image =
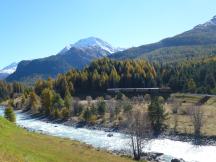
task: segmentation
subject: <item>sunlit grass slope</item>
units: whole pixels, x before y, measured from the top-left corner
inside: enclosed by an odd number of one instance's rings
[[[19,128],[15,125],[0,117],[0,162],[129,162],[133,160],[113,155],[102,151],[98,151],[86,145],[66,139],[63,139],[29,132],[21,128]]]

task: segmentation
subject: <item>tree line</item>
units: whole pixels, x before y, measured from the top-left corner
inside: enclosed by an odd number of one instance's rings
[[[105,93],[107,88],[113,88],[117,87],[121,88],[132,87],[130,88],[140,87],[144,88],[155,87],[170,87],[175,92],[207,93],[216,94],[216,57],[210,57],[210,58],[197,61],[187,61],[179,63],[171,64],[161,64],[155,63],[151,64],[143,59],[137,60],[114,61],[107,58],[105,58],[94,61],[87,67],[82,70],[77,70],[73,69],[65,74],[60,74],[55,80],[51,79],[45,80],[38,80],[32,88],[39,97],[45,88],[53,90],[57,93],[63,98],[69,94],[72,96],[84,93],[92,94],[96,92],[101,92]],[[0,81],[0,101],[9,98],[12,94],[22,92],[24,91],[24,86],[19,83],[7,83],[3,81]]]
[[[20,83],[15,82],[13,83],[8,83],[4,81],[1,81],[0,79],[0,102],[2,101],[13,97],[13,95],[23,93],[25,90],[26,89],[24,85]]]
[[[193,61],[187,61],[180,63],[176,64],[172,64],[160,66],[156,65],[156,66],[158,85],[166,85],[170,87],[175,92],[184,92],[197,93],[201,93],[216,94],[216,70],[215,72],[216,64],[216,57],[211,57],[206,59]]]
[[[187,61],[178,63],[168,64],[160,64],[156,63],[152,64],[144,60],[136,60],[114,61],[106,58],[94,61],[90,65],[83,70],[80,71],[76,70],[72,70],[64,75],[72,94],[76,94],[90,92],[106,92],[106,88],[113,88],[117,87],[122,88],[131,88],[140,87],[144,88],[157,87],[169,87],[175,92],[205,93],[216,94],[216,57],[211,57],[206,59],[200,60]],[[58,80],[61,79],[62,75],[56,79]]]

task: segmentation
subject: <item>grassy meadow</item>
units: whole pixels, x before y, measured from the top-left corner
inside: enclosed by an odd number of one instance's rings
[[[188,94],[184,94],[176,93],[178,94],[173,94],[171,95],[172,101],[169,101],[165,102],[164,107],[165,111],[169,114],[167,119],[166,122],[168,129],[168,131],[172,131],[174,128],[176,123],[176,132],[178,133],[189,134],[193,134],[193,125],[191,119],[190,113],[190,109],[198,103],[202,97]],[[203,126],[201,131],[203,136],[216,136],[216,97],[211,97],[207,102],[200,106],[203,113]],[[140,109],[146,111],[147,111],[149,105],[144,102],[143,104],[138,103],[137,105],[135,102],[134,107],[136,109]],[[174,110],[177,104],[180,104],[177,106],[177,110]]]
[[[87,145],[77,142],[65,139],[29,132],[21,128],[19,128],[15,125],[0,117],[0,161],[3,162],[131,162],[132,160],[114,155],[111,154],[104,151],[99,151]]]
[[[191,134],[193,131],[193,126],[191,120],[189,109],[195,105],[202,97],[198,96],[193,96],[185,94],[174,94],[173,97],[175,102],[171,104],[167,104],[165,105],[165,109],[170,113],[169,118],[167,122],[169,127],[172,128],[174,127],[175,120],[177,120],[177,132],[182,133],[186,133]],[[207,102],[200,106],[203,113],[203,122],[202,135],[207,136],[216,136],[216,97],[211,97]],[[181,104],[178,109],[177,113],[173,113],[173,108],[175,103],[181,103]]]

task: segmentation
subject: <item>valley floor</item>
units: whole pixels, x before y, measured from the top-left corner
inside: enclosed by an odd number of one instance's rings
[[[169,114],[166,121],[167,129],[166,134],[174,134],[190,136],[193,135],[193,125],[191,119],[191,114],[190,109],[194,107],[205,95],[194,94],[180,93],[174,93],[176,94],[171,94],[170,98],[165,102],[164,107],[165,111]],[[216,119],[215,121],[216,113],[216,96],[211,96],[206,102],[200,105],[203,113],[203,126],[201,132],[203,137],[209,137],[214,139],[215,142],[216,136]],[[102,122],[101,119],[96,120],[93,125],[80,125],[90,129],[97,129],[101,130],[102,129],[106,131],[117,131],[124,132],[124,126],[125,114],[121,113],[119,114],[120,120],[118,118],[114,120],[110,120],[109,115],[111,114],[107,113]],[[142,102],[133,102],[132,100],[133,109],[135,109],[147,111],[149,104],[144,101]],[[74,117],[63,123],[66,125],[73,126],[80,126],[79,119],[75,118]],[[82,100],[82,104],[87,104],[87,101]],[[173,131],[175,127],[175,133]],[[116,129],[116,124],[118,126]]]
[[[63,139],[35,133],[29,132],[21,128],[19,128],[14,124],[11,123],[0,117],[0,162],[22,162],[26,161],[31,162],[128,162],[133,161],[129,159],[117,156],[111,154],[103,151],[98,151],[87,145],[67,139]]]
[[[193,134],[193,125],[191,121],[190,110],[190,108],[194,107],[198,102],[202,100],[203,96],[194,94],[188,94],[176,93],[178,94],[173,94],[172,97],[173,101],[171,103],[165,104],[165,108],[169,113],[169,118],[167,122],[169,128],[172,129],[176,126],[176,132],[182,134]],[[201,130],[203,136],[208,137],[216,137],[216,119],[215,121],[216,113],[216,97],[212,96],[204,103],[200,105],[201,110],[203,114],[203,126]],[[177,104],[178,106],[179,102],[180,104],[176,110],[175,109],[175,108]]]

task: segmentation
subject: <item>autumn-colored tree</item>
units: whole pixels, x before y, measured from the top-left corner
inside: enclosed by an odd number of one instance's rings
[[[46,115],[50,115],[51,111],[51,109],[53,102],[52,104],[54,94],[53,91],[47,88],[42,91],[41,100],[43,111]]]
[[[69,92],[70,94],[70,91],[68,83],[65,75],[58,75],[56,82],[55,80],[55,85],[54,87],[56,88],[54,88],[56,92],[60,94],[62,98],[66,98],[65,97]],[[72,88],[71,86],[70,88]]]
[[[43,90],[47,88],[49,88],[47,82],[43,80],[37,80],[35,84],[34,89],[35,93],[39,96],[41,96]]]
[[[32,113],[38,113],[39,107],[40,106],[39,103],[40,105],[39,101],[40,103],[39,98],[35,93],[36,92],[31,92],[29,96],[29,108],[31,109]]]
[[[120,77],[117,72],[115,68],[113,66],[111,73],[109,77],[110,85],[110,87],[117,87],[120,80]]]

